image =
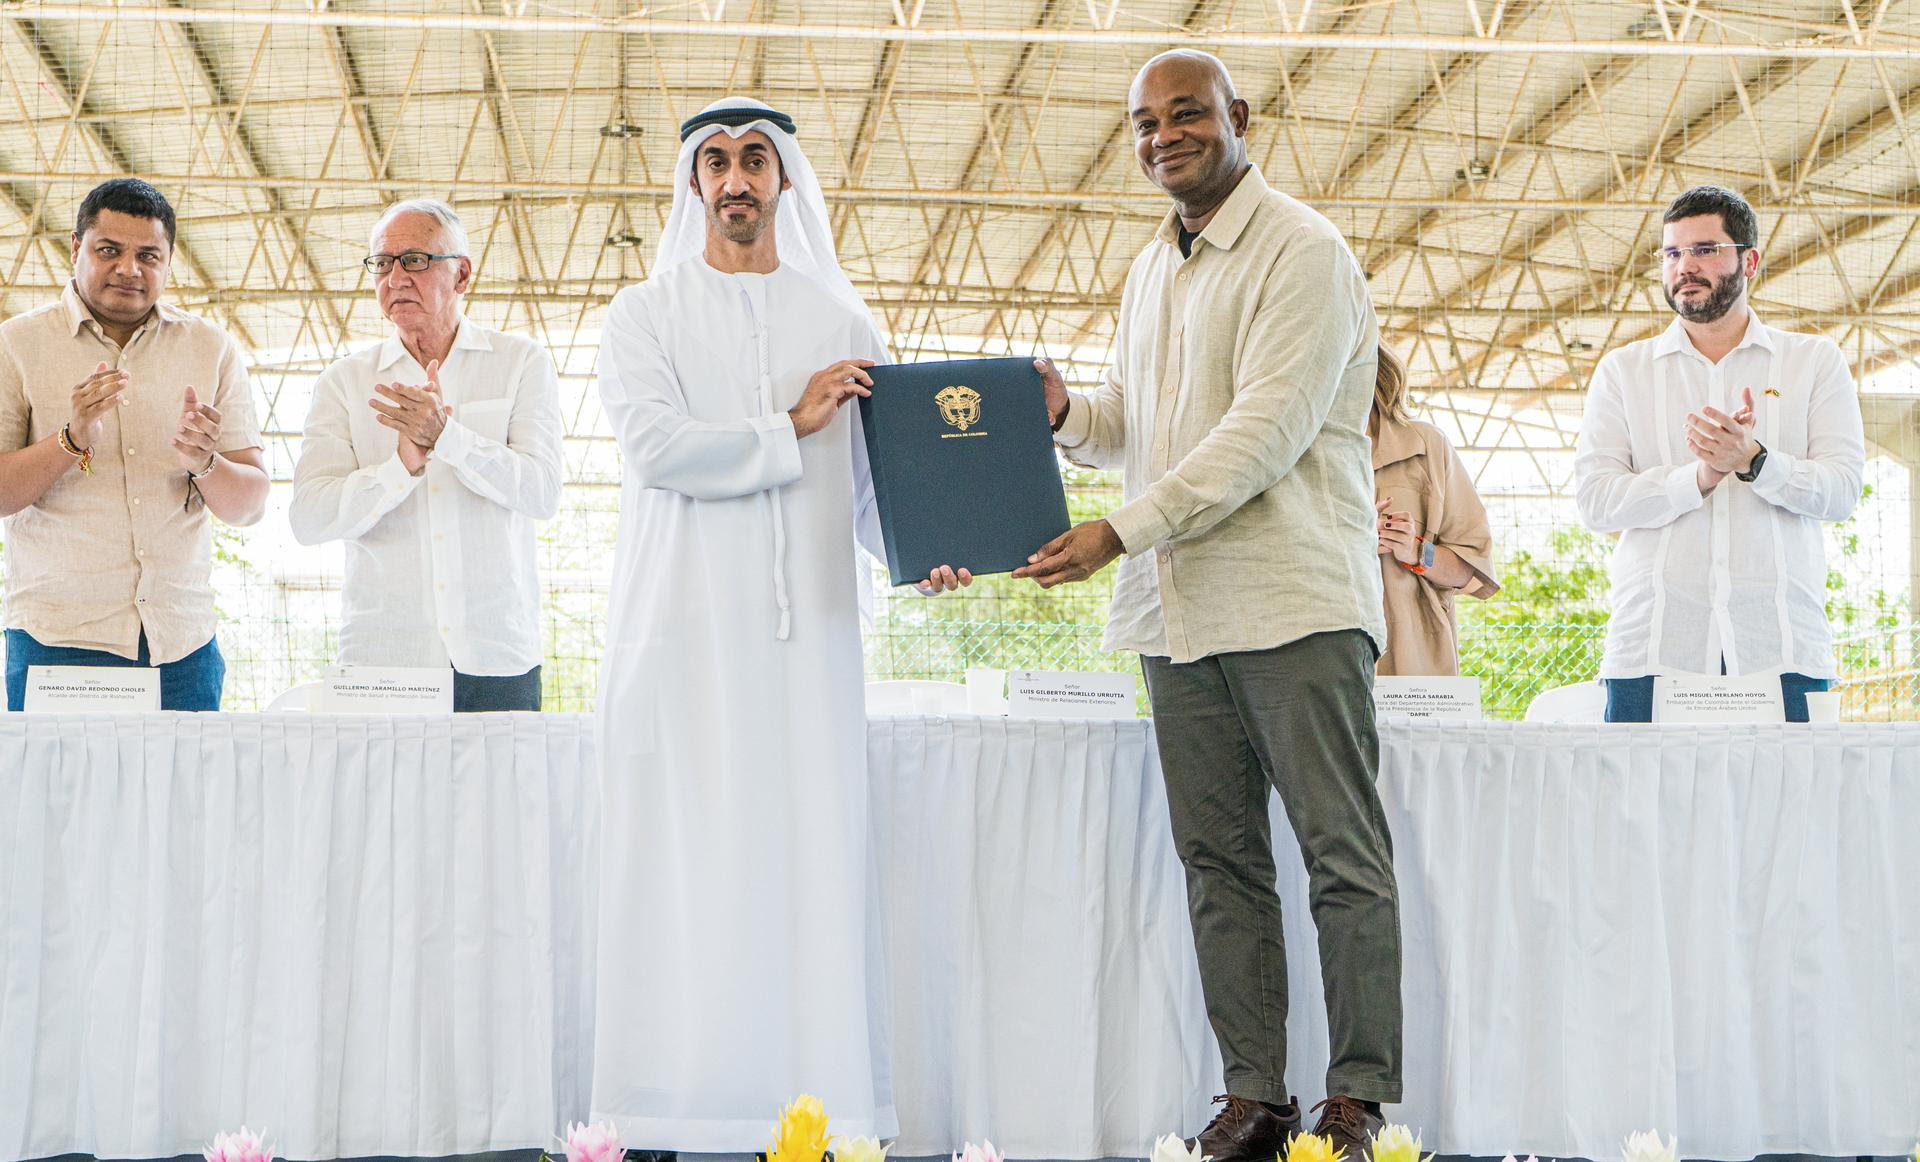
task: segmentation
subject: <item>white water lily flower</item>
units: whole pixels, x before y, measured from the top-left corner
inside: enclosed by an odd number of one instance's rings
[[[1197,1145],[1190,1149],[1178,1134],[1169,1133],[1156,1140],[1149,1162],[1210,1162],[1211,1155],[1203,1155]]]
[[[1624,1142],[1622,1162],[1678,1162],[1677,1137],[1670,1137],[1663,1143],[1658,1131],[1650,1130],[1630,1134]]]

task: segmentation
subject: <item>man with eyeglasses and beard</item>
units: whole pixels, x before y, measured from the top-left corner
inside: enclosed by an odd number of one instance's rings
[[[1749,304],[1749,288],[1761,265],[1755,214],[1738,193],[1704,185],[1687,191],[1668,206],[1656,258],[1666,300],[1678,316],[1663,333],[1606,354],[1595,370],[1578,439],[1575,466],[1579,509],[1590,528],[1621,535],[1611,566],[1612,610],[1601,673],[1608,691],[1607,722],[1647,722],[1652,716],[1654,675],[1779,675],[1788,721],[1807,721],[1806,693],[1826,690],[1837,669],[1824,607],[1826,568],[1821,523],[1845,520],[1860,498],[1864,463],[1862,424],[1855,388],[1840,349],[1825,337],[1785,332],[1763,324]]]
[[[385,341],[335,361],[317,380],[295,471],[289,518],[296,539],[305,545],[344,539],[347,553],[338,659],[341,665],[452,668],[455,712],[536,711],[541,708],[542,640],[535,523],[554,516],[561,496],[561,428],[556,370],[547,349],[531,339],[481,327],[465,317],[460,305],[475,276],[466,233],[453,208],[435,199],[416,199],[389,206],[372,230],[366,265],[380,309],[395,329]]]

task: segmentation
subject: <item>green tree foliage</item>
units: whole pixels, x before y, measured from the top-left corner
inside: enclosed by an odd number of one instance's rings
[[[1495,567],[1502,584],[1501,593],[1484,602],[1462,597],[1456,603],[1460,642],[1461,673],[1481,678],[1483,708],[1489,717],[1520,718],[1533,697],[1543,690],[1596,677],[1609,613],[1607,559],[1612,543],[1580,527],[1555,529],[1543,554],[1521,549]]]

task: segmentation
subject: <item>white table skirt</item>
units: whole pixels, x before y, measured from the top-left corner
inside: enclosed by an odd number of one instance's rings
[[[591,1038],[594,795],[588,722],[554,715],[403,719],[288,716],[13,717],[0,718],[0,1154],[178,1155],[242,1121],[269,1128],[285,1158],[441,1154],[539,1146],[584,1109]],[[1614,1156],[1626,1131],[1654,1125],[1678,1133],[1688,1157],[1738,1158],[1773,1150],[1846,1155],[1910,1150],[1920,1115],[1920,726],[1591,728],[1490,724],[1384,728],[1382,784],[1403,891],[1408,1103],[1394,1112],[1446,1153]],[[904,1155],[936,1153],[987,1135],[1014,1156],[1073,1158],[1143,1153],[1155,1134],[1201,1123],[1220,1071],[1204,1017],[1149,724],[901,718],[871,723],[877,897],[885,924],[893,1064]],[[1284,826],[1278,829],[1294,1019],[1288,1078],[1315,1101],[1327,1047],[1302,871]]]

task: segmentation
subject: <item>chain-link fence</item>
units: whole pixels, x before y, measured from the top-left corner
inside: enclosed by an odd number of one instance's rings
[[[912,679],[962,681],[968,668],[1138,672],[1135,655],[1106,651],[1102,644],[1107,588],[1097,584],[1045,598],[1003,579],[985,579],[966,594],[931,598],[882,591],[864,638],[868,680]],[[238,711],[261,709],[286,688],[322,677],[335,658],[340,607],[338,574],[302,574],[268,570],[224,551],[218,569],[222,618],[219,636],[229,663],[224,705]],[[1605,621],[1508,621],[1498,598],[1484,606],[1463,607],[1459,638],[1461,672],[1481,679],[1483,709],[1490,718],[1520,719],[1533,698],[1548,688],[1591,680],[1600,668]],[[552,566],[544,573],[545,697],[549,711],[592,712],[605,636],[606,584],[599,574]],[[1902,624],[1843,636],[1836,641],[1844,717],[1857,721],[1920,720],[1920,624]]]
[[[1608,610],[1607,559],[1613,542],[1583,529],[1564,494],[1487,493],[1501,591],[1488,601],[1458,600],[1461,672],[1481,678],[1483,707],[1490,718],[1519,718],[1542,690],[1593,679],[1599,668]],[[1137,659],[1101,648],[1113,569],[1085,583],[1046,590],[1005,578],[984,578],[964,592],[928,599],[875,582],[878,595],[864,642],[870,680],[923,679],[961,681],[969,668],[1134,672]],[[342,559],[338,544],[311,549],[292,544],[284,529],[288,486],[281,483],[262,524],[243,531],[214,525],[221,645],[229,661],[225,706],[255,711],[292,686],[320,678],[336,658]],[[1837,640],[1844,714],[1854,720],[1920,719],[1920,645],[1907,591],[1908,509],[1913,502],[1902,472],[1886,473],[1849,521],[1829,527],[1828,611]],[[593,711],[605,638],[608,572],[617,532],[617,464],[570,465],[571,485],[561,514],[540,527],[545,705],[555,712]],[[1071,516],[1080,521],[1108,512],[1122,500],[1116,477],[1068,467],[1066,475]],[[5,550],[0,549],[0,590],[4,589]]]

